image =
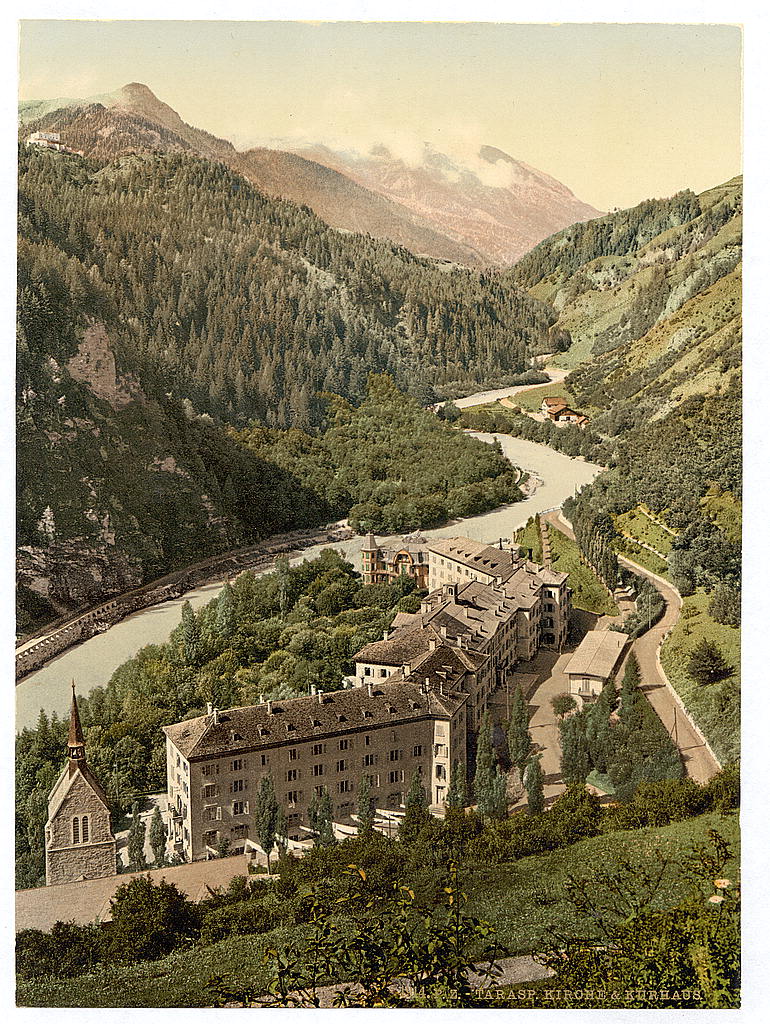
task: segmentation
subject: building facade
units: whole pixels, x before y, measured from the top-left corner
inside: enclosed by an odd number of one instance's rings
[[[453,691],[468,694],[467,724],[469,731],[476,731],[494,690],[508,681],[518,662],[532,660],[540,646],[560,651],[565,643],[571,610],[571,592],[567,584],[567,575],[520,558],[515,551],[486,545],[464,538],[449,538],[429,542],[429,592],[417,613],[398,613],[381,640],[366,645],[354,655],[356,687],[379,681],[419,681],[428,667],[441,673]]]
[[[383,681],[359,687],[221,711],[210,707],[205,716],[166,727],[169,833],[174,851],[188,861],[215,856],[219,842],[226,838],[235,852],[255,845],[254,825],[255,801],[263,776],[271,776],[278,802],[284,809],[290,838],[307,838],[311,801],[325,789],[330,793],[334,820],[348,823],[357,812],[361,781],[366,774],[376,806],[394,810],[401,807],[415,771],[420,771],[432,808],[443,807],[453,763],[466,761],[465,695],[439,685]]]
[[[102,877],[116,874],[116,841],[111,829],[109,805],[107,796],[86,761],[84,741],[73,682],[70,721],[67,750],[68,761],[49,796],[48,819],[45,827],[46,885],[53,885]]]
[[[418,589],[425,589],[428,585],[428,547],[420,537],[402,538],[402,544],[395,546],[379,546],[373,534],[369,533],[365,537],[361,550],[363,583],[368,584],[389,583],[401,576],[408,575],[415,579]]]
[[[598,697],[606,683],[614,678],[628,642],[628,636],[620,632],[608,630],[591,630],[583,639],[572,656],[565,669],[569,682],[569,692],[581,705]]]

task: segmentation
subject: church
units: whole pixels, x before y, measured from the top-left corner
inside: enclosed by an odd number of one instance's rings
[[[105,792],[86,762],[85,745],[73,681],[70,719],[67,748],[67,763],[49,796],[48,819],[45,829],[46,869],[46,885],[55,885],[107,876],[116,875],[116,841],[111,829],[109,803]]]

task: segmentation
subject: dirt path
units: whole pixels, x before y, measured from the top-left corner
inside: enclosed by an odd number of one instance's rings
[[[674,587],[660,577],[621,557],[620,563],[635,574],[649,579],[663,597],[666,605],[664,615],[658,623],[634,642],[633,649],[638,659],[645,695],[679,748],[688,776],[700,783],[704,783],[718,773],[721,767],[698,730],[687,718],[680,700],[663,672],[659,657],[660,646],[668,633],[678,621],[681,607],[681,597]],[[543,516],[550,524],[574,541],[574,532],[557,509]]]

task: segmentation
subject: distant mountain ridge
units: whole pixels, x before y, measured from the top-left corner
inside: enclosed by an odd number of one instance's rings
[[[488,145],[481,148],[475,168],[467,167],[427,146],[422,164],[411,168],[380,145],[367,156],[338,152],[321,145],[285,150],[257,146],[240,153],[230,142],[188,124],[144,84],[133,82],[111,93],[79,100],[61,99],[21,102],[18,115],[25,133],[34,130],[60,131],[68,144],[89,156],[107,159],[133,152],[183,150],[224,162],[268,194],[308,206],[332,227],[390,240],[416,254],[471,266],[508,266],[544,238],[573,223],[600,216],[594,208],[580,201],[559,181]],[[484,182],[486,168],[503,186]]]
[[[297,148],[296,152],[345,174],[364,187],[403,206],[434,224],[445,234],[482,252],[489,263],[500,266],[510,266],[545,238],[567,226],[601,216],[600,212],[580,200],[561,182],[492,146],[484,146],[468,161],[461,161],[437,150],[425,143],[419,162],[408,162],[391,153],[385,145],[374,147],[367,155],[315,145]]]

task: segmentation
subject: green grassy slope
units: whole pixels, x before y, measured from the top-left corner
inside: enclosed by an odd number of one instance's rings
[[[553,852],[495,866],[471,865],[462,881],[468,895],[467,912],[485,917],[496,927],[500,941],[514,954],[537,950],[546,940],[549,928],[556,923],[565,934],[582,934],[584,930],[563,902],[565,881],[572,875],[591,875],[599,864],[606,869],[622,859],[642,864],[658,851],[675,863],[695,845],[703,843],[710,828],[716,828],[728,839],[737,858],[739,838],[737,816],[712,813],[666,826],[600,835]],[[69,981],[56,980],[21,983],[16,994],[20,1006],[178,1007],[211,1005],[205,988],[209,977],[237,973],[240,983],[264,983],[268,978],[263,959],[267,948],[279,949],[294,946],[302,932],[302,927],[281,928],[262,935],[246,935],[221,941],[211,946],[183,949],[156,961],[130,966],[114,965]],[[667,872],[657,900],[660,908],[675,905],[684,892],[672,866]],[[730,864],[731,877],[737,877],[737,862]]]

